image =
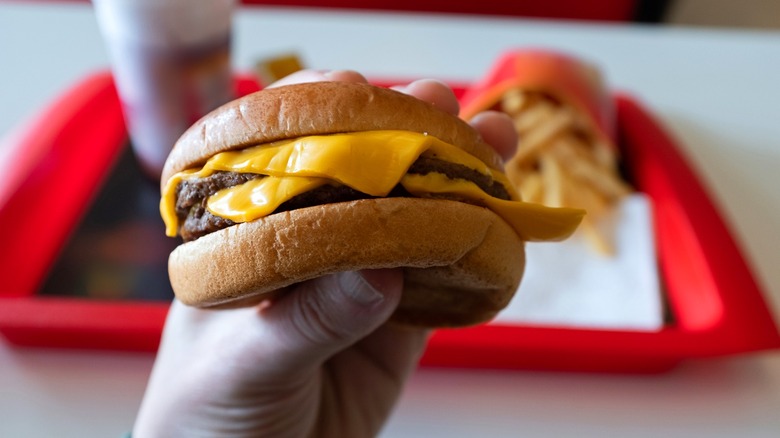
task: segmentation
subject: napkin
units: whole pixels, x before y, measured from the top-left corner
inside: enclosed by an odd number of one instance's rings
[[[597,254],[580,229],[569,240],[557,243],[526,243],[526,271],[521,285],[510,305],[498,315],[493,323],[564,327],[652,331],[659,330],[663,324],[663,307],[654,242],[650,200],[642,194],[634,194],[627,197],[608,214],[600,225],[612,235],[615,248],[615,255]]]

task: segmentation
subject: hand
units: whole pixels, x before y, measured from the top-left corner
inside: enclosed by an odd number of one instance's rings
[[[402,271],[389,269],[342,273],[323,277],[300,284],[273,302],[267,301],[256,307],[231,310],[201,310],[185,306],[175,299],[169,313],[157,358],[133,432],[133,437],[192,437],[211,436],[228,437],[271,436],[366,437],[376,435],[388,417],[410,373],[416,365],[425,345],[428,334],[426,330],[403,328],[385,323],[398,305],[403,285]],[[471,122],[506,159],[513,152],[516,142],[515,131],[508,117],[495,113],[484,113]],[[421,80],[396,89],[431,103],[453,114],[458,113],[458,103],[449,87],[434,80]],[[303,70],[273,85],[327,80],[336,81],[367,82],[363,76],[351,71],[320,72]]]

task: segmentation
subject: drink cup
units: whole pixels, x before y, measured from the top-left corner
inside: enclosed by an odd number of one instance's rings
[[[233,98],[233,89],[230,62],[231,18],[235,0],[93,0],[99,25],[112,62],[112,69],[124,112],[133,150],[143,170],[151,177],[158,180],[165,160],[177,138],[195,121],[209,111]]]

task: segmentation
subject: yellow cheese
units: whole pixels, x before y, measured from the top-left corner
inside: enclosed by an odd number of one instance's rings
[[[160,202],[160,213],[166,227],[166,236],[175,237],[178,232],[178,218],[175,211],[176,195],[175,191],[181,181],[191,178],[200,178],[208,175],[202,170],[190,169],[178,173],[172,176],[167,182],[162,194]]]
[[[508,223],[523,240],[530,241],[549,241],[562,240],[570,236],[574,232],[584,216],[584,210],[565,208],[552,208],[537,204],[518,201],[508,201],[490,196],[471,181],[459,179],[454,181],[441,173],[430,173],[425,175],[413,174],[406,174],[401,181],[402,186],[412,194],[418,197],[445,196],[464,200],[488,208]]]
[[[318,177],[346,185],[356,190],[374,196],[385,196],[395,187],[411,165],[423,153],[470,167],[504,184],[513,199],[520,199],[502,173],[494,171],[478,159],[458,148],[429,135],[414,132],[393,130],[372,131],[302,137],[255,146],[236,151],[223,152],[211,157],[201,169],[191,169],[174,175],[166,184],[160,206],[161,214],[166,225],[166,235],[175,236],[179,227],[175,209],[175,191],[178,184],[185,179],[206,177],[217,171],[226,171],[276,176]]]
[[[445,148],[446,143],[427,135],[404,131],[369,131],[365,132],[303,137],[249,148],[243,150],[218,154],[208,161],[204,167],[213,171],[229,171],[241,173],[251,173],[275,176],[299,176],[327,178],[373,196],[385,196],[396,186],[411,164],[426,150],[432,147]]]
[[[304,177],[279,177],[270,176],[251,180],[241,185],[221,190],[210,197],[207,202],[207,207],[209,211],[218,216],[229,219],[235,222],[246,222],[269,215],[284,202],[296,196],[328,183],[328,179]]]
[[[303,137],[255,146],[238,151],[222,152],[209,159],[201,169],[191,169],[174,175],[166,184],[160,206],[161,214],[166,224],[166,235],[175,236],[178,230],[178,219],[175,212],[175,189],[181,181],[192,178],[203,178],[220,171],[268,175],[239,186],[222,190],[208,199],[208,208],[213,214],[239,222],[250,221],[269,214],[279,205],[292,197],[324,184],[342,184],[372,196],[385,196],[403,179],[423,197],[427,193],[451,193],[491,209],[503,217],[517,230],[519,235],[530,240],[544,240],[564,238],[569,228],[575,229],[581,217],[569,212],[519,202],[519,196],[502,173],[491,169],[480,160],[460,149],[429,135],[405,131],[368,131],[363,132]],[[503,201],[490,197],[471,182],[472,187],[458,189],[457,193],[440,186],[451,180],[442,175],[425,178],[405,178],[408,169],[422,154],[469,167],[503,184],[513,201]],[[507,219],[512,211],[521,211],[530,216],[525,219]],[[432,191],[425,191],[425,184],[432,184]],[[465,181],[457,186],[466,187]]]

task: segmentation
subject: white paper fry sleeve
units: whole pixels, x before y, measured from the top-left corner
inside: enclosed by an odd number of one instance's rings
[[[564,243],[527,243],[526,248],[527,254],[526,271],[519,290],[510,305],[496,317],[493,323],[583,328],[657,331],[663,326],[663,307],[654,241],[650,200],[642,194],[628,196],[605,220],[605,227],[614,227],[615,256],[600,255],[589,245],[581,230]]]

